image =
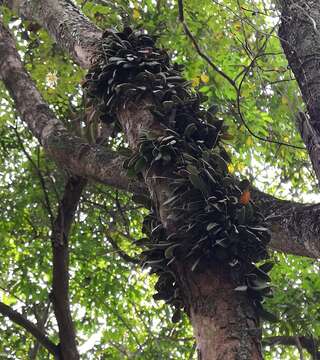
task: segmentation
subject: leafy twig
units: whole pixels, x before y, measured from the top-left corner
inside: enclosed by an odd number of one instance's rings
[[[225,73],[221,70],[220,70],[218,66],[214,64],[210,57],[203,52],[189,28],[184,18],[183,0],[178,0],[179,19],[183,26],[185,34],[189,37],[193,44],[196,50],[200,57],[202,57],[214,70],[215,71],[224,78],[236,89],[236,85],[234,81]]]
[[[51,224],[52,226],[53,224],[53,216],[52,209],[47,189],[44,177],[41,170],[40,169],[27,151],[20,136],[16,127],[12,127],[15,133],[20,146],[22,151],[25,155],[32,166],[34,168],[37,175],[39,179],[40,183],[44,196],[46,206],[49,216]]]
[[[271,143],[294,148],[306,150],[305,147],[298,146],[283,142],[269,139],[258,135],[254,133],[248,125],[245,119],[241,110],[240,97],[241,99],[241,88],[245,78],[251,68],[255,62],[257,58],[261,56],[261,49],[264,49],[267,41],[274,31],[274,27],[271,32],[267,34],[265,42],[251,62],[249,66],[238,74],[235,79],[239,78],[240,74],[244,73],[239,85],[238,87],[235,80],[234,80],[228,75],[221,70],[220,70],[218,66],[214,64],[210,57],[203,52],[189,28],[186,22],[184,17],[184,13],[183,0],[178,0],[179,21],[182,23],[184,30],[185,34],[189,37],[193,44],[199,56],[203,58],[215,71],[229,82],[236,92],[237,98],[236,105],[237,103],[237,113],[241,121],[251,136],[265,142]]]

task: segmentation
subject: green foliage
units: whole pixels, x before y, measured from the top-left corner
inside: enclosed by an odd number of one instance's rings
[[[84,194],[71,235],[71,297],[73,315],[76,322],[83,359],[185,359],[194,353],[192,332],[186,319],[179,325],[171,324],[172,310],[151,298],[156,280],[138,266],[124,261],[119,250],[112,245],[112,239],[130,256],[136,257],[140,250],[135,241],[142,238],[141,225],[146,211],[134,203],[129,196],[104,187],[91,185]],[[29,159],[41,170],[52,211],[55,215],[65,176],[45,155],[17,118],[9,96],[1,85],[0,90],[0,198],[1,219],[0,224],[1,268],[0,291],[1,300],[18,310],[35,322],[45,316],[50,290],[51,271],[50,226],[48,209],[38,172]],[[238,1],[187,0],[185,4],[185,15],[188,25],[200,46],[223,71],[233,79],[242,71],[248,71],[242,82],[240,104],[245,122],[255,134],[269,139],[302,145],[295,127],[294,114],[299,107],[303,107],[299,92],[282,52],[275,30],[271,33],[280,16],[272,2],[243,0],[240,6]],[[208,109],[213,103],[218,111],[216,115],[228,125],[232,140],[223,140],[234,161],[228,168],[237,175],[244,174],[260,188],[278,196],[300,199],[317,188],[306,151],[261,141],[250,135],[239,117],[234,89],[199,56],[177,21],[178,12],[175,3],[165,0],[107,1],[86,1],[82,10],[101,28],[117,27],[120,31],[123,23],[141,27],[158,36],[158,45],[167,49],[171,59],[185,65],[184,74],[194,87],[209,98],[206,103]],[[3,17],[14,33],[26,66],[41,92],[70,130],[85,137],[87,124],[75,114],[81,107],[82,96],[79,83],[85,74],[57,47],[44,30],[32,30],[29,23],[18,20],[7,9],[3,9]],[[264,336],[285,335],[306,335],[320,338],[319,300],[320,288],[318,262],[277,253],[271,275],[275,287],[274,297],[266,302],[267,309],[278,315],[280,321],[275,324],[264,322]],[[0,354],[9,359],[26,359],[28,351],[34,346],[34,340],[19,327],[1,319]],[[297,359],[299,355],[291,348],[277,348],[266,349],[266,359]],[[50,306],[46,328],[50,337],[57,341],[57,329]],[[123,145],[123,140],[119,138],[111,145],[118,147]],[[38,359],[47,359],[46,351],[40,350]],[[17,132],[29,157],[23,152]],[[211,232],[214,226],[212,222],[207,225]],[[258,52],[267,38],[261,54]],[[242,80],[241,76],[237,78],[238,86]]]

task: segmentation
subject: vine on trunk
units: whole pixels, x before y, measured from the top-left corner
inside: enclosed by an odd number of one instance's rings
[[[142,254],[142,263],[159,276],[156,286],[157,293],[154,299],[162,299],[176,307],[173,320],[178,321],[180,309],[185,307],[180,291],[175,268],[176,262],[188,261],[192,271],[202,271],[209,268],[213,262],[228,264],[237,291],[246,293],[261,316],[266,314],[261,305],[264,297],[272,295],[268,273],[272,266],[271,262],[257,263],[268,258],[266,247],[271,238],[269,232],[263,224],[264,220],[253,202],[243,196],[243,185],[248,181],[240,182],[228,173],[227,165],[230,160],[221,143],[225,128],[222,122],[215,117],[213,109],[206,111],[201,104],[203,100],[202,95],[194,91],[181,75],[182,66],[170,63],[169,55],[163,50],[156,47],[154,39],[142,31],[135,31],[127,28],[122,32],[106,32],[101,41],[100,49],[83,85],[87,96],[87,106],[92,106],[98,113],[102,122],[113,123],[119,129],[116,115],[120,105],[130,101],[137,101],[147,96],[152,98],[153,105],[150,109],[158,125],[152,130],[146,129],[142,132],[139,146],[135,153],[124,165],[132,175],[142,174],[146,179],[149,173],[170,178],[171,195],[161,206],[167,208],[169,226],[164,227],[159,218],[158,209],[153,208],[145,219],[143,229],[148,238],[147,247]]]

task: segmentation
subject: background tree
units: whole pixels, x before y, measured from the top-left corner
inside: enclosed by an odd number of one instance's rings
[[[146,190],[144,184],[128,178],[122,167],[124,157],[119,153],[124,141],[121,136],[105,142],[103,147],[96,144],[109,137],[97,133],[97,126],[83,110],[82,93],[79,83],[84,76],[83,70],[67,58],[66,52],[83,68],[87,68],[101,32],[93,23],[101,28],[126,24],[141,26],[158,35],[159,44],[169,49],[173,59],[186,65],[184,72],[194,88],[208,96],[207,106],[215,104],[219,117],[225,121],[234,139],[226,140],[228,150],[234,160],[229,166],[229,172],[250,178],[260,190],[253,193],[253,197],[269,220],[272,235],[271,248],[282,251],[273,254],[276,265],[272,272],[273,282],[277,285],[274,298],[265,305],[281,319],[276,324],[264,322],[265,358],[317,358],[319,329],[319,282],[318,271],[319,243],[318,206],[295,203],[315,191],[317,182],[308,159],[308,152],[318,176],[317,88],[316,83],[319,7],[311,1],[297,2],[283,1],[280,8],[268,2],[189,2],[184,5],[184,19],[177,5],[165,2],[84,2],[78,4],[90,19],[92,24],[69,2],[57,1],[40,2],[6,1],[3,7],[3,21],[15,35],[18,49],[24,64],[36,84],[35,88],[18,59],[14,41],[1,25],[0,46],[0,75],[11,96],[2,87],[1,114],[2,179],[1,268],[3,273],[1,313],[24,328],[25,332],[8,322],[2,322],[1,350],[8,358],[46,358],[48,351],[58,357],[77,358],[80,350],[82,358],[182,358],[196,356],[192,332],[187,323],[175,325],[170,322],[171,309],[152,300],[154,279],[138,267],[136,240],[143,237],[140,227],[146,210],[132,201],[130,193],[140,194]],[[300,85],[308,113],[303,115],[304,108],[296,84],[282,53],[277,33],[281,9],[282,13],[281,40],[290,65]],[[303,149],[299,132],[295,130],[295,116],[299,113],[300,133],[309,151]],[[137,122],[142,111],[143,119],[149,116],[144,108],[130,112]],[[69,231],[77,205],[76,221],[69,239]],[[288,199],[284,202],[260,191]],[[284,254],[307,255],[309,259]],[[71,317],[77,329],[76,340]],[[295,346],[282,348],[276,344]],[[67,259],[70,245],[70,265]],[[72,280],[68,287],[68,272]],[[34,136],[25,128],[22,119]]]

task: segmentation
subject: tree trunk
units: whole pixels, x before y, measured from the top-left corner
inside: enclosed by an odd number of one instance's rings
[[[260,340],[261,331],[259,327],[259,321],[246,295],[235,292],[235,285],[228,273],[228,269],[219,264],[204,273],[195,274],[185,267],[181,276],[181,281],[183,285],[185,299],[188,301],[188,312],[193,328],[197,344],[198,354],[198,358],[202,360],[246,360],[251,359],[253,360],[262,359]]]
[[[232,360],[236,359],[241,360],[257,360],[262,359],[260,348],[260,333],[258,316],[247,296],[239,294],[234,290],[236,285],[230,276],[230,270],[222,264],[214,264],[204,272],[198,273],[191,272],[191,264],[182,261],[177,264],[175,269],[178,274],[178,280],[187,312],[192,324],[197,344],[199,360]],[[121,107],[118,116],[130,147],[134,150],[137,149],[140,140],[141,130],[152,130],[158,133],[162,131],[150,111],[151,100],[147,98],[137,103],[128,103]],[[172,211],[163,205],[172,195],[170,185],[176,169],[168,167],[160,176],[156,169],[149,168],[143,175],[162,223],[168,234],[176,232],[178,224],[172,220]]]

